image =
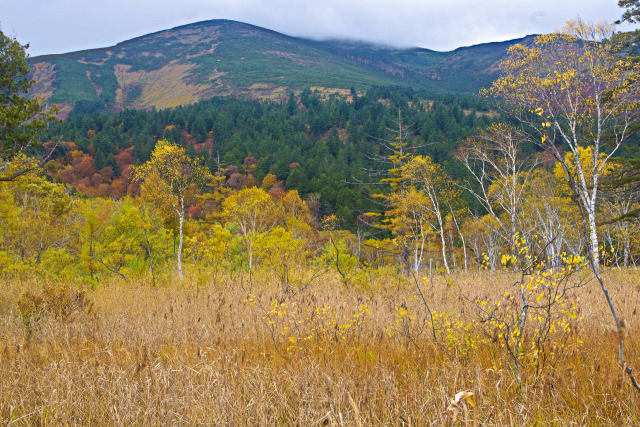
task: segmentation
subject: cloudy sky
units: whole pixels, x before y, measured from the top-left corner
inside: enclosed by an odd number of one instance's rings
[[[108,46],[139,35],[201,20],[221,18],[237,20],[272,29],[286,34],[320,39],[343,38],[363,40],[405,47],[416,46],[439,50],[448,50],[477,43],[511,39],[528,34],[549,32],[561,27],[565,20],[578,16],[587,21],[615,20],[622,14],[615,0],[154,0],[0,0],[0,28],[3,32],[31,45],[29,51],[32,56]]]

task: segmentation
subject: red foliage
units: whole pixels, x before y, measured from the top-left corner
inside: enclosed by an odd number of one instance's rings
[[[140,194],[140,185],[138,182],[134,182],[130,180],[127,180],[123,182],[126,190],[126,194],[132,196],[136,196]]]
[[[253,174],[250,173],[245,176],[244,188],[245,187],[252,187],[256,185],[256,180]]]
[[[132,171],[132,165],[125,165],[121,167],[119,167],[120,173],[120,175],[128,180],[130,179]]]
[[[103,183],[98,185],[97,191],[98,195],[104,197],[114,197],[114,193],[113,189],[110,184],[106,183]]]
[[[114,156],[118,167],[121,171],[125,169],[129,165],[133,163],[133,157],[132,152],[134,148],[133,146],[122,151]]]
[[[375,219],[373,216],[365,214],[361,214],[357,216],[356,223],[359,226],[369,226]]]
[[[68,184],[72,184],[74,180],[73,172],[72,172],[70,168],[66,169],[67,168],[64,169],[58,173],[58,177],[63,183]]]
[[[93,165],[93,159],[90,155],[86,154],[81,157],[73,159],[73,165],[71,169],[74,176],[78,178],[89,178],[95,173],[95,169]]]
[[[188,216],[191,218],[201,218],[202,216],[202,208],[198,206],[190,206],[188,209]]]
[[[50,141],[47,141],[42,144],[44,149],[47,154],[51,152],[51,150],[53,150],[56,145],[56,142],[52,140],[48,140]]]
[[[277,181],[271,188],[268,192],[273,199],[276,200],[280,200],[286,193],[286,189],[285,185],[283,181]]]
[[[113,177],[113,168],[109,166],[103,168],[98,172],[106,179],[104,180],[110,181]]]
[[[227,186],[228,184],[231,188],[238,189],[242,189],[245,183],[245,176],[237,172],[232,174],[231,174],[227,181]]]
[[[91,177],[91,185],[95,187],[99,187],[101,184],[105,183],[105,179],[104,178],[101,174],[97,173],[94,173]]]
[[[247,156],[244,160],[243,164],[243,168],[246,174],[247,173],[251,173],[255,169],[255,165],[258,163],[258,159],[253,156]]]
[[[233,165],[230,165],[226,167],[225,171],[225,175],[229,177],[234,174],[239,173],[239,169],[237,166]]]
[[[111,183],[112,191],[119,197],[126,195],[126,188],[125,181],[121,178],[115,178]]]
[[[204,152],[210,151],[209,148],[209,144],[205,142],[206,143],[194,143],[193,146],[194,150],[199,153]]]

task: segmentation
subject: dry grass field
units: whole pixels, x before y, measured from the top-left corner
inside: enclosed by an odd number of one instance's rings
[[[506,356],[490,344],[470,345],[456,335],[456,323],[473,325],[478,316],[474,298],[496,298],[510,289],[514,278],[507,274],[471,273],[436,279],[421,287],[431,310],[453,318],[451,329],[433,333],[427,321],[428,313],[411,281],[399,278],[373,278],[367,287],[345,288],[337,277],[323,276],[302,292],[285,292],[267,278],[256,277],[250,290],[246,276],[226,276],[200,287],[190,283],[152,287],[148,281],[105,283],[96,289],[44,287],[39,283],[8,281],[0,285],[0,425],[112,424],[319,425],[640,425],[640,396],[617,364],[614,326],[596,282],[577,290],[579,316],[559,357],[537,378],[528,373],[519,387]],[[604,275],[625,321],[627,359],[640,370],[640,273],[610,270]],[[469,397],[452,402],[458,392],[470,392]]]

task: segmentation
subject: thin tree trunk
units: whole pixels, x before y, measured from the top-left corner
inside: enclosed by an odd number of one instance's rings
[[[450,273],[450,271],[446,255],[446,243],[444,235],[444,230],[442,218],[438,209],[437,213],[437,217],[439,225],[442,248],[442,253],[444,266],[447,274],[448,276]]]
[[[91,225],[90,228],[90,234],[89,241],[90,239],[89,259],[89,263],[90,275],[92,281],[94,277],[93,265],[93,262],[92,262],[94,254],[93,253],[93,225]]]
[[[155,275],[155,271],[153,262],[152,257],[152,251],[148,235],[147,222],[148,217],[147,216],[146,206],[143,201],[143,213],[145,217],[145,223],[144,230],[147,253],[149,261],[150,268],[152,275],[152,283],[154,287],[156,284]]]
[[[357,234],[357,265],[360,266],[361,248],[361,242],[362,238],[360,229],[358,227]]]
[[[249,245],[248,249],[249,255],[249,272],[251,275],[252,269],[252,259],[253,251],[252,249],[253,237],[252,235],[249,239]]]
[[[458,224],[457,220],[453,211],[450,206],[449,206],[454,224],[459,235],[461,239],[463,251],[464,263],[464,270],[466,274],[468,268],[467,259],[466,245],[464,236]]]
[[[593,262],[593,268],[595,273],[598,274],[600,270],[599,243],[597,233],[595,213],[594,209],[590,206],[587,210],[588,218],[589,232],[590,244],[591,258]]]
[[[616,266],[619,270],[621,269],[619,264],[618,257],[619,259],[618,252],[618,248],[616,247],[614,253],[614,246],[610,230],[607,230],[607,232],[606,237],[608,241],[611,248],[611,255],[614,259]]]
[[[183,244],[183,233],[184,211],[184,200],[181,196],[180,201],[179,224],[179,239],[177,255],[177,264],[179,281],[182,282],[183,278],[182,270],[181,257],[182,250]]]
[[[450,271],[446,255],[446,249],[445,244],[444,233],[441,226],[440,232],[442,247],[442,253],[444,265],[447,275],[449,275]]]
[[[626,230],[625,230],[624,247],[623,264],[625,268],[628,267],[629,259],[630,248],[628,235],[628,231]]]

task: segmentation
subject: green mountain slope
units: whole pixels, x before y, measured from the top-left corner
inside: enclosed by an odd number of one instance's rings
[[[491,83],[498,75],[498,63],[505,58],[508,48],[517,43],[530,44],[535,35],[508,41],[488,43],[466,47],[462,47],[450,52],[440,52],[422,48],[404,49],[397,49],[372,45],[364,43],[344,41],[332,42],[319,42],[325,50],[352,60],[369,68],[384,72],[415,88],[428,89],[437,92],[448,92],[464,94],[474,94],[481,88]]]
[[[437,52],[424,49],[398,49],[362,43],[341,41],[314,41],[292,37],[252,25],[226,20],[212,20],[182,26],[129,40],[112,47],[31,58],[30,62],[36,84],[31,93],[62,107],[63,116],[73,108],[90,110],[105,107],[109,110],[167,108],[188,104],[219,95],[227,95],[260,98],[284,98],[291,89],[315,87],[322,91],[349,96],[349,88],[363,89],[375,85],[399,85],[445,92],[472,93],[496,77],[496,62],[505,56],[507,47],[521,40],[480,45],[448,52]]]

